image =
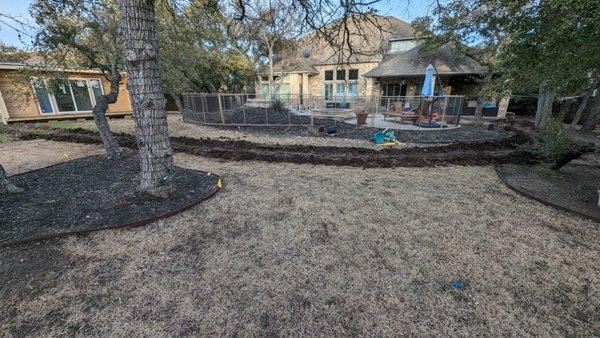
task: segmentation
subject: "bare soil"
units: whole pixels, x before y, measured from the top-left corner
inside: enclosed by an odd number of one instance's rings
[[[183,137],[170,137],[174,151],[190,154],[228,160],[255,160],[271,162],[286,162],[300,164],[319,164],[339,166],[349,166],[366,168],[377,167],[418,167],[457,164],[468,165],[481,165],[511,163],[522,164],[534,164],[540,162],[537,158],[519,147],[528,140],[518,135],[514,135],[509,138],[500,140],[465,142],[457,142],[447,145],[432,147],[419,147],[379,150],[355,147],[334,147],[293,144],[289,145],[272,145],[258,144],[242,140],[229,140]],[[90,144],[101,144],[101,139],[95,131],[78,128],[73,129],[50,129],[36,130],[24,129],[15,131],[21,140],[42,139]],[[137,145],[133,135],[125,133],[117,133],[120,146],[136,149]]]
[[[137,189],[139,182],[139,159],[133,155],[128,155],[121,159],[109,160],[102,156],[94,156],[73,160],[10,177],[12,182],[24,189],[24,193],[0,196],[0,247],[16,243],[36,240],[70,234],[124,226],[139,226],[182,211],[196,204],[217,192],[217,184],[218,176],[199,171],[179,168],[175,168],[175,190],[167,197],[163,198],[139,193]]]
[[[507,185],[515,190],[539,201],[595,220],[600,222],[600,208],[598,204],[600,185],[600,167],[580,164],[569,164],[558,171],[539,166],[501,165],[496,167],[498,174]]]

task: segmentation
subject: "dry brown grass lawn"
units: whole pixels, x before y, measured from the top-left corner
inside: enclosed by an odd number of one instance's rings
[[[154,336],[227,335],[343,336],[348,335],[539,335],[597,335],[600,331],[600,232],[597,223],[571,216],[515,194],[502,184],[491,167],[466,167],[369,169],[249,162],[225,162],[186,155],[175,156],[179,166],[212,171],[221,175],[228,185],[216,197],[180,215],[134,230],[105,231],[84,237],[72,237],[54,242],[60,255],[70,261],[63,273],[37,276],[53,280],[45,290],[17,299],[15,294],[5,290],[0,306],[15,306],[13,318],[0,318],[0,333],[31,332],[48,335]],[[31,144],[30,153],[64,153],[84,146],[43,142]],[[457,277],[468,285],[461,291],[452,290],[448,283]],[[5,159],[5,149],[0,148],[0,158]],[[39,250],[40,246],[31,246],[25,250]],[[31,158],[21,157],[24,166]]]

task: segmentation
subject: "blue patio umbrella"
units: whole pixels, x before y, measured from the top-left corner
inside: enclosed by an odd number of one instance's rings
[[[432,64],[429,64],[427,68],[423,85],[421,92],[421,95],[430,97],[433,96],[434,92],[434,68]]]

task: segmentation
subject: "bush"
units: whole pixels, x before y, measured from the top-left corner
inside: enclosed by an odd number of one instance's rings
[[[562,123],[553,120],[545,123],[543,127],[540,130],[540,142],[533,147],[533,152],[541,156],[556,159],[566,155],[571,152],[577,145],[564,127]]]
[[[270,108],[280,113],[282,113],[286,111],[286,109],[284,105],[284,102],[279,99],[276,99],[270,102]]]
[[[540,156],[552,159],[555,163],[550,168],[554,170],[558,170],[571,161],[589,152],[598,151],[598,147],[593,144],[583,144],[575,141],[564,127],[562,123],[554,120],[545,123],[540,130],[540,142],[533,146],[532,152]]]

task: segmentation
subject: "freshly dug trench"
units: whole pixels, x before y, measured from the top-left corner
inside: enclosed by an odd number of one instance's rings
[[[510,163],[517,164],[532,164],[539,163],[539,159],[528,152],[520,150],[519,146],[528,140],[518,135],[503,140],[468,142],[458,142],[443,146],[379,150],[353,147],[326,147],[303,145],[272,145],[258,144],[242,140],[223,140],[182,137],[172,137],[171,141],[174,151],[195,155],[237,161],[252,160],[259,161],[361,167],[421,167],[456,164],[463,165],[481,165]],[[96,132],[82,129],[31,131],[23,131],[17,136],[21,139],[42,139],[91,144],[97,144],[102,142]],[[124,133],[116,134],[120,145],[133,149],[137,148],[135,136]]]

